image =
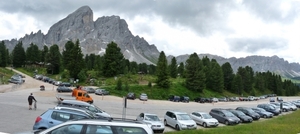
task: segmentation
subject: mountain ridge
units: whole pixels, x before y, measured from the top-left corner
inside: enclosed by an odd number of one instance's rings
[[[63,51],[65,43],[70,40],[74,42],[79,39],[81,48],[84,55],[93,53],[95,54],[104,55],[107,44],[113,41],[120,47],[124,57],[130,61],[134,61],[138,63],[156,64],[160,53],[154,44],[150,44],[143,38],[138,36],[134,36],[129,29],[126,21],[118,16],[105,16],[99,17],[93,22],[93,12],[89,6],[82,6],[56,23],[51,26],[46,34],[42,33],[40,29],[37,33],[32,32],[19,39],[3,40],[8,49],[12,51],[15,45],[21,40],[25,49],[32,43],[36,44],[41,50],[45,44],[48,47],[56,43],[59,47],[60,51]],[[252,67],[254,71],[262,72],[267,71],[273,72],[289,78],[300,77],[300,67],[299,63],[290,63],[275,55],[270,57],[253,55],[242,58],[234,58],[236,57],[225,58],[220,56],[208,54],[197,54],[201,58],[206,56],[210,59],[215,59],[221,65],[229,61],[235,73],[238,67],[243,67],[248,66]],[[184,64],[190,54],[176,56],[177,64],[178,63],[183,62]],[[175,56],[169,55],[167,58],[170,63],[171,58]]]

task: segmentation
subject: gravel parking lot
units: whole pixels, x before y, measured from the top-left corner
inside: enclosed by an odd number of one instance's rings
[[[0,98],[1,110],[0,114],[1,118],[0,125],[0,132],[13,133],[26,132],[31,131],[36,118],[49,108],[53,108],[57,104],[57,100],[55,96],[57,94],[56,90],[56,86],[36,80],[29,76],[26,76],[24,85],[17,86],[13,84],[5,85],[0,85]],[[208,103],[202,104],[193,102],[187,103],[154,100],[143,101],[137,100],[128,100],[128,104],[126,110],[126,115],[122,115],[123,111],[123,98],[112,96],[100,96],[91,94],[94,100],[94,104],[101,108],[112,116],[120,118],[124,117],[134,119],[142,112],[152,113],[156,114],[163,120],[164,113],[168,110],[173,110],[185,112],[190,113],[194,111],[198,111],[209,112],[213,108],[235,108],[239,106],[243,106],[254,107],[261,103],[267,103],[269,99],[260,100],[256,101],[238,102],[228,102]],[[28,110],[28,105],[27,98],[30,93],[33,93],[38,102],[38,110]],[[300,97],[281,97],[286,101],[292,100],[296,100],[300,99]],[[44,91],[40,91],[39,88],[40,85],[44,85],[46,90]],[[67,95],[71,96],[71,93],[58,93],[61,95]],[[174,131],[174,129],[167,127],[165,131]],[[201,126],[198,126],[198,130],[202,128]],[[220,126],[224,126],[222,123]],[[262,121],[266,119],[261,119]]]

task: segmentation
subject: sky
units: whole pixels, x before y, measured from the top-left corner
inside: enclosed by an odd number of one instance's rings
[[[83,6],[88,6],[92,9],[94,22],[98,17],[116,15],[127,22],[129,29],[134,36],[143,37],[150,45],[154,44],[160,52],[163,51],[167,55],[171,55],[176,56],[195,53],[200,54],[212,54],[228,58],[232,57],[241,58],[254,55],[263,56],[272,56],[276,55],[291,63],[300,63],[300,57],[298,55],[300,51],[300,0],[50,0],[0,0],[0,40],[18,39],[25,36],[25,34],[35,33],[39,30],[46,34],[51,26],[76,10]]]

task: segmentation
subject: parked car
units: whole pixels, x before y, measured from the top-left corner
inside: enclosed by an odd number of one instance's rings
[[[142,93],[139,98],[139,99],[143,101],[147,101],[148,99],[148,98],[147,94],[143,93]]]
[[[226,125],[232,125],[239,124],[241,122],[240,119],[230,112],[226,110],[218,108],[214,108],[210,110],[209,114],[214,118],[218,120],[218,122],[222,123]]]
[[[128,93],[126,98],[129,99],[135,100],[136,98],[135,93],[131,92]]]
[[[84,90],[88,93],[95,93],[95,89],[91,87],[82,87],[82,90]]]
[[[269,101],[271,102],[275,102],[275,98],[274,97],[270,97]]]
[[[33,130],[37,130],[40,129],[44,130],[62,123],[68,121],[68,120],[77,119],[90,119],[94,118],[93,116],[84,112],[77,110],[70,110],[52,109],[53,108],[49,109],[41,115],[37,117],[33,126]]]
[[[57,88],[57,92],[72,92],[73,90],[71,88],[63,86],[58,86]]]
[[[59,85],[67,87],[71,87],[71,83],[69,82],[63,82]]]
[[[290,111],[290,107],[287,106],[282,104],[282,108],[281,105],[279,102],[272,102],[269,104],[276,105],[274,106],[279,107],[282,112],[286,112]]]
[[[63,82],[61,81],[55,81],[54,85],[57,86],[61,86],[59,85]]]
[[[108,91],[105,89],[98,88],[96,89],[95,90],[95,94],[98,95],[109,95],[110,94],[109,91]]]
[[[75,100],[65,100],[61,101],[59,105],[64,105],[68,106],[77,107],[88,109],[89,111],[94,112],[97,116],[106,117],[111,117],[110,115],[103,110],[96,106],[96,105],[81,101]]]
[[[253,120],[259,120],[260,119],[260,115],[251,109],[252,108],[246,107],[238,107],[235,109],[243,112],[243,113],[251,117],[252,117]]]
[[[205,103],[205,101],[206,99],[202,97],[198,97],[193,100],[196,102],[201,103]]]
[[[21,84],[25,82],[25,80],[24,80],[20,77],[11,77],[8,81],[8,82],[16,84]]]
[[[88,119],[84,120],[77,120],[65,122],[40,132],[39,134],[125,134],[129,133],[136,134],[153,134],[151,127],[149,124],[145,124],[140,122],[134,121],[119,120],[115,119],[111,120],[95,120]]]
[[[170,95],[168,100],[175,102],[179,102],[180,101],[180,97],[175,95]]]
[[[165,129],[165,125],[164,124],[159,118],[156,114],[144,113],[140,113],[137,117],[137,119],[135,120],[140,121],[146,123],[150,123],[151,125],[151,127],[154,133],[163,133],[164,129]]]
[[[180,99],[181,102],[184,102],[189,103],[189,97],[185,96],[181,96]]]
[[[219,100],[217,101],[222,102],[227,102],[228,101],[226,97],[221,97],[217,99]]]
[[[256,107],[257,108],[253,108],[251,109],[260,115],[260,117],[265,118],[272,118],[273,117],[273,113],[265,111],[264,109]]]
[[[232,109],[225,109],[227,110],[233,114],[241,120],[241,122],[246,123],[246,122],[251,123],[253,121],[252,117],[249,116],[238,110]]]
[[[290,110],[293,111],[297,110],[297,106],[291,103],[292,102],[288,102],[284,101],[284,103],[282,100],[283,105],[290,107]]]
[[[197,124],[201,125],[206,128],[207,127],[217,127],[219,124],[218,120],[214,118],[210,115],[208,113],[202,112],[192,112],[190,115],[190,116]]]
[[[167,111],[165,115],[164,116],[164,125],[166,126],[168,125],[176,129],[177,130],[192,129],[196,129],[197,127],[196,122],[190,118],[190,117],[187,113],[183,112],[171,111]]]
[[[275,106],[276,105],[268,104],[258,104],[257,107],[262,108],[267,111],[273,113],[273,115],[279,115],[281,112],[280,108]]]
[[[42,81],[47,82],[48,82],[50,78],[46,76],[45,75],[42,79]]]

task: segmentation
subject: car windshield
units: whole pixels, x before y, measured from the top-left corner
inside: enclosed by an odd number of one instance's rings
[[[178,120],[191,120],[188,114],[178,114]]]
[[[145,115],[145,120],[152,121],[160,121],[160,119],[155,115]]]
[[[224,113],[226,117],[230,117],[234,116],[231,112],[225,111],[224,112]]]
[[[241,116],[245,116],[245,114],[244,113],[240,111],[236,111],[237,115]]]
[[[203,118],[206,119],[211,119],[213,117],[208,114],[202,114]]]

